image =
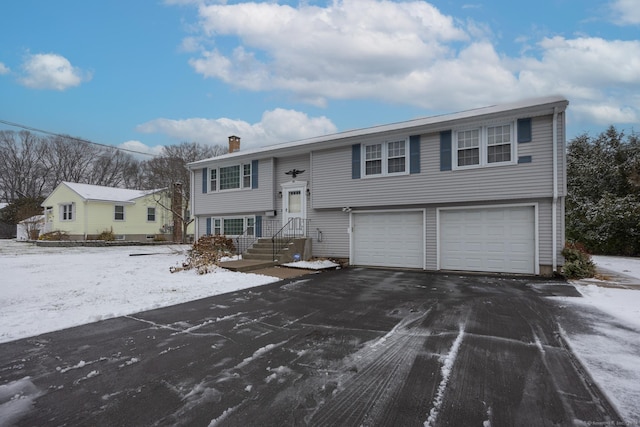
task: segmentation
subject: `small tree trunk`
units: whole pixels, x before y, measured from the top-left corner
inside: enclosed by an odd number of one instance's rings
[[[182,221],[178,213],[182,211],[182,183],[175,183],[173,189],[171,210],[173,215],[173,242],[178,243],[182,243],[183,239]]]

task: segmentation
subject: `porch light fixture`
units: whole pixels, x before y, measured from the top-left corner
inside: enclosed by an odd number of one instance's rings
[[[279,191],[278,193],[278,197],[281,198],[282,198],[283,194],[282,191]]]
[[[306,195],[308,199],[310,196],[310,190],[308,187],[306,190]]]

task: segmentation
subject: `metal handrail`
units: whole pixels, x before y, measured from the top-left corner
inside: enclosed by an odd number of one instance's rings
[[[256,237],[256,225],[254,222],[254,225],[245,229],[242,233],[235,238],[236,242],[236,252],[239,257],[242,254],[256,242],[260,237]],[[251,237],[248,233],[249,229],[253,229],[253,234]]]
[[[300,218],[291,218],[281,229],[272,236],[272,259],[276,261],[276,255],[295,238],[305,237],[308,229],[308,220]]]

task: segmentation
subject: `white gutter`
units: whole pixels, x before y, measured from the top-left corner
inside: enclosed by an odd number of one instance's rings
[[[553,190],[552,213],[552,272],[557,273],[557,264],[558,260],[557,253],[557,212],[558,190],[558,134],[557,130],[558,122],[558,111],[557,107],[554,107],[553,117],[552,132],[553,158]]]

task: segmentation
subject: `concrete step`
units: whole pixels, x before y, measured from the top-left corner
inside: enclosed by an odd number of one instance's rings
[[[273,261],[273,255],[271,252],[263,254],[259,253],[246,253],[246,252],[242,255],[242,259],[248,260],[263,261]],[[277,259],[277,254],[276,257]]]

